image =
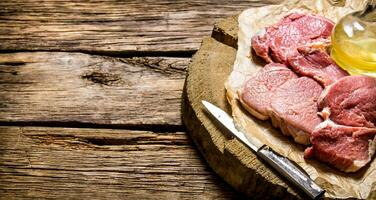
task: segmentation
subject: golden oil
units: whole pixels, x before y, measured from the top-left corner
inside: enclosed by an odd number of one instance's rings
[[[362,19],[355,15],[351,14],[344,17],[336,24],[332,36],[332,43],[331,56],[336,62],[340,66],[351,74],[362,74],[376,77],[376,11],[369,14]]]

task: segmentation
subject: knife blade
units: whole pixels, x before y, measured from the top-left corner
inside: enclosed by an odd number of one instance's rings
[[[208,102],[203,100],[202,103],[209,113],[232,134],[245,145],[256,153],[257,156],[259,157],[284,176],[288,180],[305,193],[312,199],[319,199],[324,195],[325,191],[312,180],[307,173],[300,168],[295,164],[287,158],[279,154],[263,143],[255,137],[247,137],[246,134],[238,130],[235,125],[232,117],[231,117],[224,111],[218,107]]]

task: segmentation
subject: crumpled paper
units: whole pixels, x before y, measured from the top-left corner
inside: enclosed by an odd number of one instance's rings
[[[271,146],[274,150],[299,164],[310,176],[313,180],[327,191],[325,196],[331,198],[353,198],[366,199],[372,191],[376,190],[376,164],[375,159],[367,166],[355,173],[344,173],[316,160],[305,160],[303,157],[305,147],[301,145],[294,143],[292,139],[282,135],[278,129],[272,127],[270,121],[262,121],[255,118],[248,113],[243,109],[238,101],[237,90],[242,87],[247,77],[262,67],[264,63],[260,62],[261,59],[251,53],[251,37],[255,35],[266,27],[278,22],[283,16],[293,12],[309,12],[318,14],[328,18],[336,22],[342,17],[347,14],[354,11],[361,10],[366,4],[367,0],[340,1],[316,0],[310,1],[288,0],[281,4],[255,8],[251,8],[242,12],[238,19],[239,26],[238,39],[238,49],[232,72],[225,84],[227,92],[227,98],[232,108],[232,114],[236,123],[237,127],[247,133],[247,137],[256,137],[267,145]]]

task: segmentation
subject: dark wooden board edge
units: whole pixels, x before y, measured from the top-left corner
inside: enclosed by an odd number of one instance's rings
[[[233,16],[217,22],[214,25],[211,37],[222,43],[237,49],[237,39],[238,25],[238,21],[237,23],[238,16]]]

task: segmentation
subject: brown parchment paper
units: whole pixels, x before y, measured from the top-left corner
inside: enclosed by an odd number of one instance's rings
[[[304,147],[293,142],[293,140],[282,135],[278,129],[273,128],[269,121],[260,121],[250,115],[243,109],[238,101],[237,91],[244,83],[247,77],[262,67],[263,64],[258,61],[260,59],[251,54],[251,37],[268,26],[272,25],[278,21],[284,16],[292,12],[310,12],[319,14],[328,18],[336,22],[344,15],[353,11],[362,9],[366,5],[366,0],[340,1],[335,2],[326,0],[303,1],[295,0],[288,0],[281,4],[249,9],[242,12],[238,19],[239,24],[238,41],[238,49],[232,72],[225,85],[227,92],[227,97],[232,109],[232,114],[238,128],[247,133],[249,137],[256,137],[279,153],[293,160],[301,166],[310,176],[315,182],[327,190],[326,197],[335,198],[353,198],[366,199],[372,191],[376,190],[376,164],[375,159],[367,166],[355,173],[344,173],[337,170],[315,160],[305,160],[303,157]]]

